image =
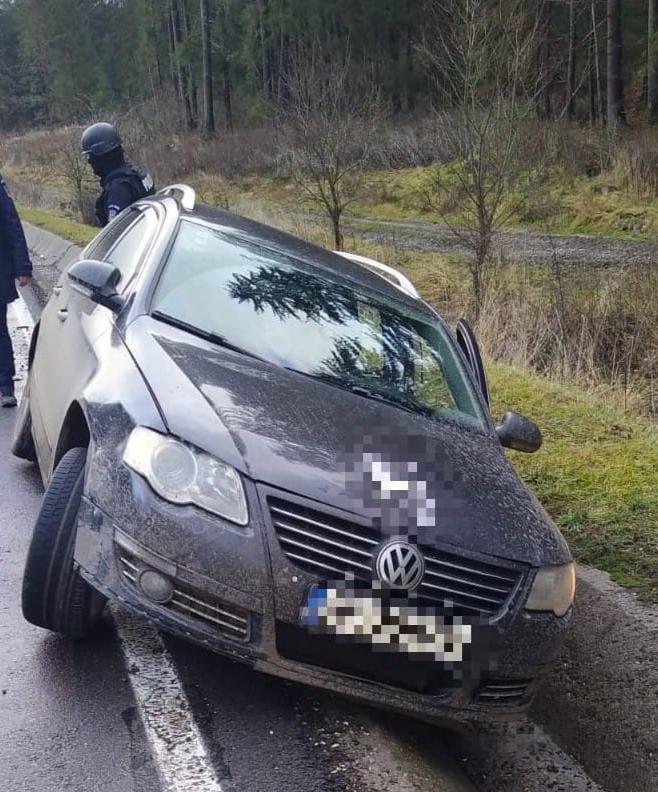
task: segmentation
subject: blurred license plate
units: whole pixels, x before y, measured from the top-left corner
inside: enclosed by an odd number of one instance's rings
[[[463,658],[463,647],[471,641],[471,626],[454,619],[449,623],[439,614],[418,608],[404,600],[388,601],[382,598],[378,592],[357,590],[344,583],[313,587],[302,610],[302,622],[310,631],[348,638],[367,643],[383,651],[394,651],[443,661],[460,662]]]

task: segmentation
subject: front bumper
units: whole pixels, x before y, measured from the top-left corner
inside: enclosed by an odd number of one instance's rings
[[[373,678],[364,673],[328,668],[321,654],[307,655],[299,614],[313,577],[297,568],[282,551],[264,505],[263,493],[247,481],[251,522],[243,529],[191,507],[172,506],[157,497],[143,480],[121,466],[110,479],[92,464],[88,471],[84,497],[79,514],[75,558],[85,579],[108,597],[153,620],[161,629],[243,662],[265,672],[434,721],[498,721],[522,718],[533,698],[538,681],[555,659],[571,614],[560,619],[548,614],[531,614],[520,609],[529,585],[526,578],[503,613],[486,631],[487,669],[480,674],[467,674],[456,684],[451,673],[441,668],[422,691],[410,689],[403,679],[414,676],[413,668],[396,683],[395,676]],[[137,583],[145,569],[157,570],[174,584],[173,599],[162,605],[147,598]],[[385,666],[414,662],[397,655],[386,654]]]

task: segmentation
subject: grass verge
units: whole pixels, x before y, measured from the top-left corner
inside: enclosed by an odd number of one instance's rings
[[[507,409],[514,409],[535,419],[541,425],[545,439],[543,448],[536,455],[512,454],[513,463],[563,531],[577,560],[609,572],[618,583],[638,589],[646,599],[658,600],[658,432],[646,421],[628,416],[604,400],[582,389],[548,380],[521,369],[490,361],[489,370],[494,415],[499,416]],[[439,302],[443,290],[453,288],[449,259],[443,261],[442,277],[437,277],[436,260],[428,256],[407,254],[401,264],[430,302]],[[20,207],[24,219],[80,245],[87,244],[97,230],[47,212]],[[319,241],[327,241],[316,227],[307,224],[290,230]],[[284,215],[260,219],[284,224]],[[366,250],[375,255],[383,251]]]
[[[19,204],[18,208],[21,219],[33,225],[45,229],[81,247],[85,247],[94,237],[98,233],[99,229],[79,223],[44,210],[27,207]]]
[[[649,599],[658,601],[658,432],[641,419],[630,417],[581,389],[551,381],[522,370],[490,362],[489,369],[494,415],[500,415],[505,409],[514,408],[538,421],[544,433],[544,446],[535,456],[512,452],[513,463],[560,527],[578,561],[606,570],[620,584],[636,588]]]

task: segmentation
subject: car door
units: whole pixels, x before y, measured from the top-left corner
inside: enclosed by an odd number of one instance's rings
[[[43,425],[46,442],[52,456],[56,448],[62,425],[71,404],[77,397],[98,366],[92,342],[112,327],[115,315],[111,310],[97,304],[86,294],[75,288],[65,273],[58,285],[58,291],[49,304],[40,330],[38,366],[34,374],[39,395],[39,410]],[[117,287],[120,293],[128,288],[157,230],[158,218],[154,208],[136,208],[128,211],[111,225],[111,233],[105,234],[85,251],[85,257],[106,261],[117,267],[122,274]],[[41,470],[49,470],[50,465],[44,465]]]
[[[52,446],[55,427],[51,425],[54,403],[63,371],[60,355],[66,322],[68,318],[71,290],[66,269],[61,275],[40,317],[36,353],[30,375],[30,409],[34,436],[41,469],[48,470],[47,460],[52,452]],[[83,258],[101,257],[112,248],[120,237],[134,221],[134,217],[120,217],[100,233],[81,254]]]

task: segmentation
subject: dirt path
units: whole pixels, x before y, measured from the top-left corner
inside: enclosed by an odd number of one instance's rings
[[[555,255],[560,263],[600,266],[604,267],[625,264],[645,264],[658,262],[658,240],[654,243],[637,240],[608,238],[599,236],[577,235],[551,235],[537,232],[516,231],[499,233],[494,246],[507,258],[531,264],[545,264],[551,262]],[[408,221],[390,221],[378,219],[349,217],[345,224],[347,236],[352,234],[369,241],[409,250],[449,253],[459,255],[470,255],[470,250],[449,228],[437,224]]]

